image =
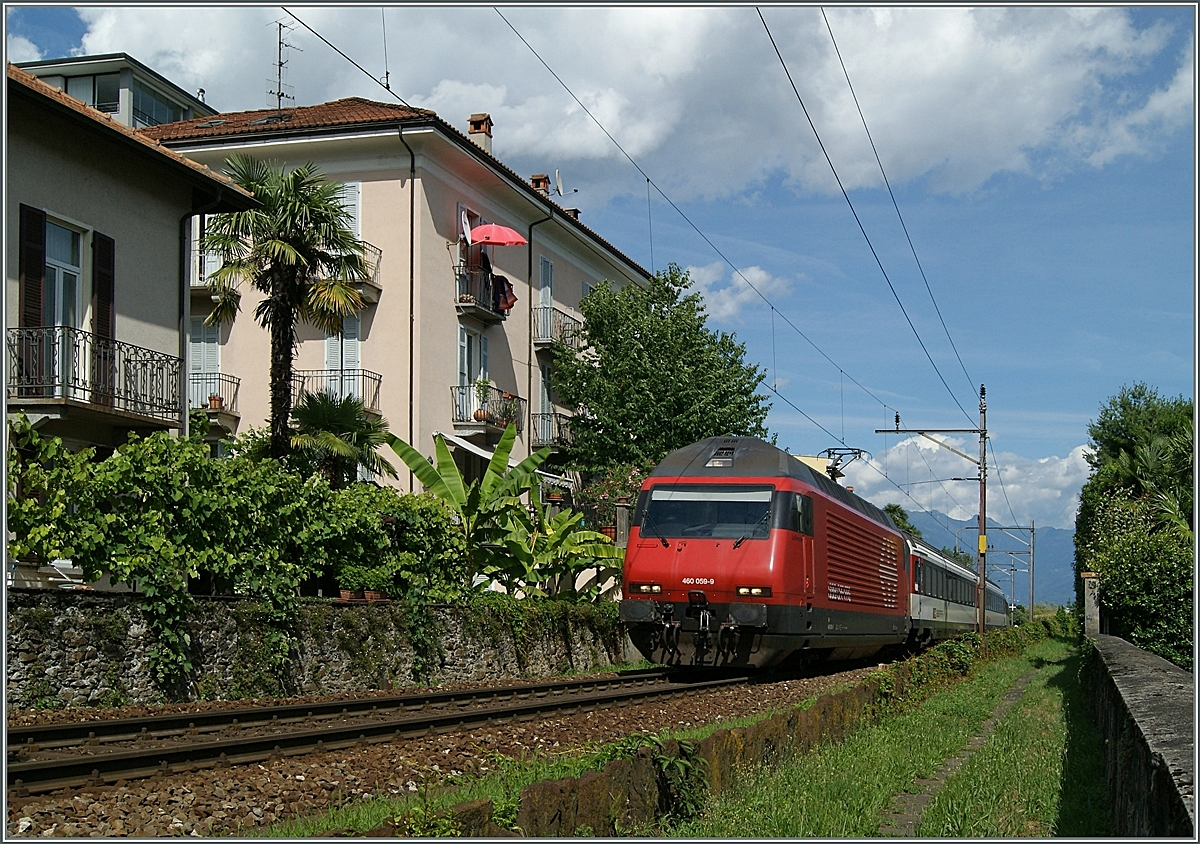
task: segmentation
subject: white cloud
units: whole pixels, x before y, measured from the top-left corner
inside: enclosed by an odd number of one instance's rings
[[[854,486],[857,494],[878,504],[897,503],[907,509],[938,510],[958,520],[973,518],[978,512],[978,484],[970,481],[949,481],[952,477],[976,478],[973,464],[922,437],[908,437],[870,459],[849,464],[843,484]],[[1082,485],[1087,480],[1089,469],[1084,456],[1087,448],[1080,444],[1063,457],[1026,458],[1009,452],[998,452],[999,472],[989,448],[988,487],[988,518],[1005,523],[1015,516],[1018,524],[1027,524],[1032,518],[1039,525],[1063,528],[1073,528]],[[967,454],[977,455],[977,444],[964,438],[938,436],[942,441]],[[909,492],[907,497],[896,485]]]
[[[44,57],[38,47],[25,37],[8,33],[6,37],[6,60],[10,62],[19,62],[39,60]]]
[[[1191,47],[1172,82],[1155,90],[1140,77],[1164,49],[1170,34],[1162,25],[1139,31],[1123,8],[927,8],[897,9],[841,8],[827,13],[890,178],[897,184],[920,178],[945,191],[975,190],[998,172],[1024,172],[1044,179],[1066,169],[1152,152],[1161,138],[1187,124],[1192,112]],[[505,14],[630,154],[676,199],[727,197],[777,177],[800,189],[837,189],[754,10],[739,8],[528,8],[505,9]],[[496,153],[522,172],[565,170],[586,204],[646,188],[633,170],[613,170],[621,154],[494,12],[487,7],[387,8],[390,84],[410,103],[432,107],[461,129],[472,111],[489,110],[496,122]],[[213,105],[229,110],[264,107],[274,53],[277,7],[85,7],[85,52],[126,51],[191,91],[204,86]],[[847,188],[879,186],[880,176],[818,8],[771,7],[766,18]],[[390,95],[299,25],[291,34],[290,79],[300,105],[355,95],[384,100]],[[296,11],[319,32],[380,78],[384,71],[381,11],[372,8],[306,7]]]
[[[786,293],[789,284],[784,280],[774,276],[757,266],[746,267],[726,279],[726,263],[719,261],[703,266],[690,266],[686,268],[695,285],[695,289],[702,294],[709,315],[716,320],[724,322],[739,321],[743,307],[756,307],[764,304],[756,289],[769,299]]]

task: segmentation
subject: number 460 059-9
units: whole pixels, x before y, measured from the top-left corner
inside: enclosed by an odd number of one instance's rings
[[[684,585],[715,585],[715,579],[711,578],[705,578],[701,577],[697,578],[688,577],[681,580]]]

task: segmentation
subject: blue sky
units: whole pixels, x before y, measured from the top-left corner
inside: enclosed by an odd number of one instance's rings
[[[664,200],[651,197],[654,263],[690,266],[709,303],[713,327],[734,331],[779,390],[830,434],[777,399],[768,422],[782,445],[806,454],[844,443],[871,452],[849,475],[859,492],[877,501],[932,507],[962,519],[974,512],[975,485],[928,480],[970,475],[970,466],[944,449],[874,434],[898,409],[906,426],[954,428],[973,426],[977,405],[971,384],[987,383],[991,436],[1005,486],[989,493],[990,514],[1069,528],[1085,470],[1086,424],[1122,385],[1143,380],[1168,395],[1193,395],[1195,316],[1194,12],[1192,8],[828,9],[827,15],[935,298],[971,380],[954,355],[897,221],[818,8],[764,7],[763,14],[889,277],[953,395],[953,399],[920,349],[832,177],[753,8],[644,9],[514,8],[504,14],[671,198],[778,309],[773,324],[770,310]],[[473,110],[493,113],[496,154],[521,173],[561,171],[586,222],[646,267],[651,261],[645,182],[491,8],[295,8],[294,12],[379,77],[383,75],[385,26],[391,86],[412,104],[428,107],[462,129]],[[225,111],[264,107],[281,8],[8,8],[9,60],[123,50]],[[302,105],[355,95],[388,100],[389,94],[299,26],[292,33],[288,80]],[[836,366],[783,323],[783,315],[801,329]]]

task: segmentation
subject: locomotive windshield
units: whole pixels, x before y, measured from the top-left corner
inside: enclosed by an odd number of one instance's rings
[[[642,537],[689,538],[764,539],[769,537],[771,528],[770,507],[774,488],[766,485],[727,485],[661,485],[650,488],[648,499],[644,493],[636,523]]]

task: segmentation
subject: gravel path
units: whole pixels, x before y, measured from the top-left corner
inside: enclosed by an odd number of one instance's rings
[[[19,798],[9,794],[5,837],[91,837],[229,835],[285,819],[320,814],[340,804],[395,795],[462,776],[485,774],[496,765],[496,756],[517,758],[535,751],[562,752],[618,739],[636,732],[686,729],[798,703],[840,684],[857,681],[875,669],[871,666],[829,675],[730,688],[669,701],[647,703],[332,752],[314,753],[253,765],[204,770],[75,791]],[[224,704],[192,704],[161,707],[127,707],[103,712],[104,717],[129,717],[140,713],[242,707],[247,701]],[[78,719],[83,712],[35,712],[9,711],[9,725],[59,722]]]

